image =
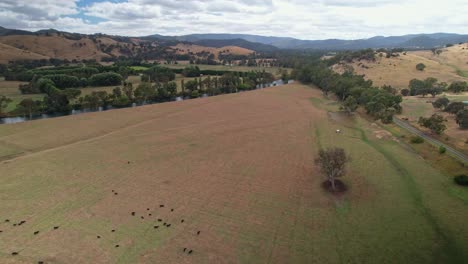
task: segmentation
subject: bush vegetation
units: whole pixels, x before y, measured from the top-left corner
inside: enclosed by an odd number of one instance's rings
[[[455,177],[454,178],[454,182],[459,185],[464,186],[468,186],[468,175],[459,175]]]
[[[415,136],[411,137],[411,138],[410,142],[414,144],[419,144],[424,143],[424,139],[422,137],[418,136]]]

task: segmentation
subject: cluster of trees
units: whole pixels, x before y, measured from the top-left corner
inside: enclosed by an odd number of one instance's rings
[[[364,107],[368,114],[369,114],[385,123],[392,122],[393,115],[402,111],[400,104],[403,98],[399,95],[396,95],[396,90],[388,85],[385,89],[373,87],[371,80],[365,80],[363,76],[355,75],[350,72],[339,74],[330,69],[328,63],[333,63],[333,61],[323,61],[317,60],[302,65],[295,69],[292,74],[292,78],[300,81],[304,83],[311,83],[316,85],[327,95],[332,91],[343,104],[343,109],[350,112],[354,111],[360,106]]]
[[[422,117],[419,118],[418,123],[422,126],[428,128],[435,133],[440,135],[447,128],[445,124],[444,124],[447,120],[442,116],[437,114],[433,114],[432,116],[428,118]]]
[[[468,83],[464,81],[455,81],[450,84],[447,89],[452,92],[455,93],[459,93],[463,92],[468,91]]]
[[[466,105],[462,102],[450,102],[450,100],[449,99],[445,97],[441,97],[434,101],[432,104],[434,108],[442,110],[450,114],[455,115],[457,124],[462,128],[464,129],[468,128],[468,109],[466,109]]]
[[[439,94],[440,94],[447,88],[447,84],[444,82],[438,82],[437,78],[429,77],[424,80],[414,79],[411,80],[409,84],[409,95],[416,96],[416,95],[420,95],[424,97],[429,94],[433,97],[434,97]]]
[[[241,91],[245,91],[254,89],[258,86],[263,86],[274,81],[274,76],[270,73],[264,71],[258,72],[250,72],[243,73],[235,72],[228,72],[219,77],[213,77],[209,76],[204,79],[200,78],[192,80],[186,82],[182,82],[182,87],[181,96],[188,97],[197,97],[203,94],[207,94],[211,96],[220,94],[233,93]]]
[[[131,83],[124,82],[123,88],[117,87],[110,93],[103,91],[96,91],[81,97],[81,90],[67,87],[81,87],[81,80],[74,76],[62,74],[36,76],[29,85],[29,89],[46,94],[43,100],[25,99],[18,104],[12,114],[30,116],[42,113],[64,113],[69,112],[73,109],[88,109],[95,110],[101,107],[126,107],[134,103],[142,104],[146,103],[170,101],[179,96],[186,98],[196,98],[204,94],[213,95],[251,90],[261,85],[265,85],[274,81],[274,76],[266,72],[247,72],[243,73],[235,72],[226,73],[219,77],[195,78],[186,82],[182,80],[181,91],[178,91],[174,72],[165,67],[155,66],[147,70],[142,76],[142,81],[135,89]],[[122,76],[114,72],[105,72],[92,75],[87,81],[90,85],[99,86],[119,85],[122,81]],[[2,96],[0,100],[0,116],[12,100]]]
[[[19,86],[21,93],[26,94],[31,94],[44,93],[49,94],[48,89],[51,85],[55,88],[62,90],[70,88],[77,88],[79,87],[83,88],[89,86],[108,86],[119,85],[123,82],[123,78],[120,74],[113,72],[105,72],[101,73],[94,74],[89,78],[79,78],[75,76],[71,75],[63,74],[55,74],[40,76],[42,75],[35,75],[29,83],[24,85]]]
[[[412,95],[413,96],[420,95],[424,97],[429,94],[433,97],[440,94],[444,91],[449,91],[455,93],[459,93],[463,92],[468,91],[468,83],[464,81],[457,81],[453,82],[449,85],[444,82],[438,82],[437,78],[429,77],[424,80],[412,79],[409,84],[409,89],[402,89],[400,93],[404,96]]]
[[[351,51],[339,52],[341,53],[335,55],[334,57],[329,59],[330,66],[331,65],[344,61],[349,63],[354,61],[355,60],[361,61],[362,60],[371,61],[375,61],[376,57],[375,56],[376,52],[372,49],[364,49],[362,50],[355,51]]]

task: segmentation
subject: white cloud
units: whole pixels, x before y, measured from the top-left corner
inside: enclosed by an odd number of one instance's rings
[[[111,0],[96,2],[81,8],[77,6],[78,0],[38,0],[34,1],[18,0],[1,0],[0,5],[0,26],[34,30],[45,28],[54,28],[67,31],[87,33],[98,32],[133,36],[155,34],[179,35],[194,33],[242,33],[281,36],[288,36],[306,39],[343,38],[347,39],[364,38],[380,35],[398,35],[414,33],[450,32],[468,34],[468,2],[463,0],[447,0],[443,2],[431,0],[251,0],[124,0],[118,2]],[[83,19],[76,14],[89,16]]]

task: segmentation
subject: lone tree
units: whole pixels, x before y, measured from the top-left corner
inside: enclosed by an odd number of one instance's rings
[[[424,71],[425,67],[426,68],[425,64],[421,63],[420,63],[416,65],[416,69],[420,71]]]
[[[440,97],[442,98],[438,98],[436,101],[435,100],[432,104],[434,108],[439,109],[445,109],[445,107],[447,107],[450,102],[450,100],[449,99],[445,97]]]
[[[340,148],[330,148],[325,150],[321,148],[318,153],[318,158],[314,161],[320,167],[321,171],[328,179],[331,185],[333,191],[336,191],[336,187],[335,180],[339,177],[343,176],[345,173],[345,167],[346,163],[350,161],[350,157],[345,153],[344,149]]]

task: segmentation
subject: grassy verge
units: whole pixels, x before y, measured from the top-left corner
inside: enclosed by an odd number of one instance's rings
[[[422,149],[414,149],[407,146],[405,137],[401,137],[405,132],[394,126],[384,126],[384,128],[390,130],[396,139],[378,139],[373,133],[383,128],[371,124],[356,114],[348,120],[341,122],[331,118],[326,122],[319,123],[315,132],[318,146],[341,146],[353,157],[349,172],[344,180],[350,187],[349,194],[343,198],[335,199],[336,215],[330,219],[334,230],[327,230],[323,235],[342,242],[336,244],[339,262],[357,262],[356,255],[362,254],[366,259],[374,261],[386,256],[381,262],[386,262],[391,259],[397,263],[463,263],[468,245],[461,232],[468,232],[467,228],[459,229],[463,222],[455,216],[467,208],[468,191],[453,184],[452,175],[466,169],[450,157],[446,156],[437,157],[436,161],[437,150],[426,144],[416,147]],[[311,101],[315,105],[329,106],[325,99],[320,101],[315,99]],[[426,160],[419,158],[418,151],[424,151]],[[374,241],[367,229],[372,230],[372,235],[378,237],[378,241]],[[332,133],[336,129],[342,129],[342,134]],[[349,225],[353,226],[354,232],[349,231]],[[330,106],[327,111],[334,111]],[[358,235],[359,239],[353,237]],[[365,250],[366,245],[370,246]]]

